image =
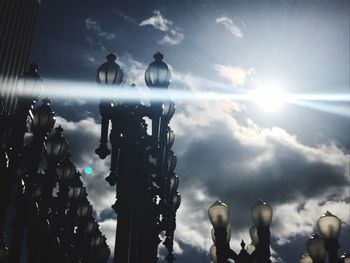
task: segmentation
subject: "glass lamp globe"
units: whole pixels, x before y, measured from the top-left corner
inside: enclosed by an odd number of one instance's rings
[[[33,116],[32,127],[34,134],[39,133],[37,134],[42,134],[47,135],[45,134],[50,133],[56,121],[55,114],[50,107],[50,101],[46,99],[45,99],[40,107],[36,108],[33,112]]]
[[[174,101],[170,100],[172,101],[165,102],[163,103],[162,108],[162,117],[163,115],[166,119],[170,120],[173,116],[175,112],[175,105]]]
[[[214,246],[213,244],[210,248],[210,255],[213,263],[217,263],[217,252],[215,244]]]
[[[333,239],[337,239],[339,236],[341,227],[341,222],[339,218],[328,211],[326,213],[319,218],[318,223],[319,230],[322,237],[326,240]]]
[[[92,208],[88,201],[87,200],[83,200],[79,205],[77,211],[77,213],[78,217],[82,219],[82,218],[86,218],[90,213],[91,216]]]
[[[229,211],[228,206],[224,203],[220,201],[216,201],[213,205],[212,204],[208,210],[208,215],[211,222],[214,228],[223,227],[227,227],[229,219]]]
[[[177,210],[179,207],[181,203],[181,195],[178,193],[176,193],[173,197],[173,204],[174,210]]]
[[[324,241],[319,235],[315,234],[311,237],[311,238],[307,240],[307,249],[308,253],[312,259],[313,261],[318,262],[323,261],[326,257],[326,251],[324,248]]]
[[[34,63],[30,65],[29,66],[29,70],[27,71],[20,77],[17,88],[17,92],[19,96],[33,100],[37,100],[42,92],[43,88],[43,82],[38,73],[39,69],[39,67]]]
[[[75,166],[70,159],[70,155],[71,154],[67,153],[65,159],[61,162],[59,164],[57,170],[58,180],[60,184],[68,184],[73,181],[76,177],[75,176],[76,172],[76,168]]]
[[[55,129],[56,130],[55,134],[49,137],[45,144],[46,148],[47,155],[50,159],[51,158],[58,160],[61,160],[66,153],[68,149],[68,144],[64,137],[62,133],[64,130],[60,126]]]
[[[150,88],[168,88],[169,85],[171,81],[171,73],[169,69],[167,64],[161,60],[165,57],[159,52],[158,52],[153,56],[155,60],[149,65],[145,72],[145,79],[146,85]]]
[[[173,153],[175,152],[171,151],[170,152],[167,157],[167,170],[169,171],[173,171],[175,169],[177,162],[177,156]]]
[[[262,200],[258,200],[260,201],[252,207],[251,210],[251,216],[254,223],[257,226],[269,227],[271,223],[272,219],[272,213],[273,215],[272,207],[268,204]]]
[[[177,174],[173,173],[172,174],[170,180],[170,193],[173,193],[177,191],[179,184],[179,178]]]
[[[305,254],[300,258],[299,263],[313,263],[313,261],[311,257],[307,254]]]
[[[259,243],[259,239],[257,231],[257,228],[254,224],[249,230],[249,232],[251,239],[253,245],[255,246]]]
[[[123,77],[123,73],[119,65],[114,61],[118,58],[112,53],[106,56],[107,61],[98,68],[97,77],[97,82],[100,84],[116,85],[120,85],[122,81]]]
[[[167,148],[171,149],[169,148],[171,148],[173,144],[175,139],[175,135],[173,131],[168,126],[167,135]]]
[[[247,245],[246,250],[249,255],[250,255],[254,252],[256,248],[255,248],[254,244],[250,243],[252,244]]]
[[[81,185],[77,185],[73,186],[69,186],[69,188],[68,195],[69,199],[74,200],[79,200],[85,193],[85,188]]]

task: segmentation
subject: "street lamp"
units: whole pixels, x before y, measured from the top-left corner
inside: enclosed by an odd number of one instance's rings
[[[119,87],[123,79],[123,72],[118,64],[115,62],[117,58],[115,54],[112,53],[106,56],[107,62],[103,63],[98,69],[97,74],[97,83],[102,86],[114,86]],[[109,121],[111,117],[112,110],[113,104],[110,100],[101,99],[99,108],[102,120],[101,121],[101,131],[100,146],[94,152],[102,159],[106,158],[111,152],[107,146],[108,138],[107,140],[108,135],[108,131]]]
[[[257,239],[253,232],[255,231],[251,231],[253,244],[256,246],[255,254],[257,255],[258,261],[256,262],[260,263],[271,262],[270,258],[271,254],[270,249],[270,232],[269,228],[272,221],[273,210],[271,206],[262,200],[259,200],[251,209],[251,216],[257,230]]]
[[[152,101],[151,97],[151,108],[152,130],[152,137],[159,148],[160,140],[164,139],[160,138],[160,134],[166,135],[167,125],[174,112],[174,106],[171,101],[165,102]],[[150,64],[146,70],[144,75],[146,84],[149,88],[167,89],[170,84],[171,80],[171,73],[169,69],[167,64],[161,60],[165,57],[159,52],[158,52],[153,56],[155,60]],[[162,114],[166,118],[164,119],[162,118]]]
[[[257,227],[269,227],[271,223],[272,219],[272,207],[262,200],[259,200],[257,204],[254,205],[251,209],[251,216],[254,223]]]
[[[118,86],[121,84],[123,77],[123,73],[119,65],[115,62],[117,58],[115,54],[111,53],[106,56],[107,61],[98,68],[97,81],[99,84],[114,85]]]
[[[170,85],[171,79],[171,73],[169,69],[167,64],[161,60],[165,57],[159,52],[158,52],[153,56],[155,60],[155,61],[151,63],[145,72],[145,81],[147,86],[151,88],[166,88]]]
[[[318,219],[318,227],[321,235],[325,242],[325,246],[324,247],[327,251],[329,255],[329,262],[332,263],[336,263],[338,259],[337,252],[340,247],[339,245],[338,238],[340,233],[341,227],[341,222],[339,218],[328,211]]]
[[[226,262],[226,260],[231,259],[238,263],[247,263],[251,262],[258,263],[270,263],[270,233],[269,229],[272,219],[272,207],[265,202],[261,200],[251,208],[251,216],[255,224],[249,230],[252,241],[252,244],[248,245],[246,250],[244,241],[242,240],[241,245],[242,249],[238,255],[230,248],[229,244],[231,229],[228,224],[229,218],[229,211],[228,206],[220,201],[217,201],[209,207],[208,212],[209,219],[214,227],[211,232],[215,247],[211,247],[210,253],[211,253],[213,261],[217,259],[218,263]],[[216,255],[213,256],[214,251],[216,251]]]
[[[70,159],[70,153],[67,152],[67,153],[63,161],[58,164],[57,173],[58,177],[58,181],[60,185],[65,186],[63,185],[68,185],[72,183],[76,177],[76,168],[75,166]]]
[[[114,104],[109,100],[101,99],[100,106],[101,120],[101,133],[100,146],[94,151],[103,159],[111,153],[110,175],[105,180],[112,186],[116,186],[116,202],[112,207],[118,215],[114,262],[136,263],[149,262],[155,262],[157,258],[160,232],[165,231],[165,239],[163,243],[168,250],[167,261],[173,263],[173,239],[176,226],[176,210],[180,207],[181,197],[177,190],[179,183],[178,177],[174,171],[177,161],[176,155],[170,150],[174,142],[174,134],[168,125],[175,110],[175,105],[173,101],[151,101],[150,107],[138,102],[120,104],[117,97]],[[154,60],[147,68],[144,75],[146,84],[149,88],[168,88],[171,80],[171,73],[166,63],[162,61],[163,55],[158,52],[154,56]],[[97,73],[97,82],[99,86],[117,87],[122,83],[123,73],[120,68],[115,62],[116,56],[112,54],[107,56],[107,62],[99,67]],[[147,127],[146,118],[150,118],[152,122],[152,135],[147,134]],[[111,150],[107,148],[109,120],[113,126],[110,133]],[[130,86],[137,92],[134,84]]]
[[[22,75],[19,81],[19,85],[17,87],[17,95],[18,95],[31,103],[39,97],[43,89],[43,82],[38,73],[39,69],[38,65],[34,63],[33,63],[29,65],[29,69]]]
[[[218,200],[212,205],[210,207],[208,211],[209,218],[214,228],[219,228],[223,227],[226,228],[228,224],[229,217],[229,213],[228,206],[224,203]]]
[[[319,235],[315,234],[312,237],[307,240],[307,249],[308,253],[312,259],[314,263],[321,263],[325,262],[326,255],[326,251],[324,248],[324,241]]]

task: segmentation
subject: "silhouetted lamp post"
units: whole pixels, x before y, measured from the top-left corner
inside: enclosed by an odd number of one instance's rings
[[[169,69],[167,64],[162,61],[164,56],[158,52],[153,56],[155,60],[149,65],[145,72],[145,80],[146,84],[149,88],[162,89],[167,89],[170,84],[171,80],[171,73]],[[157,101],[151,101],[151,106],[152,114],[151,112],[152,124],[152,137],[156,140],[156,144],[159,145],[161,139],[159,135],[160,135],[162,128],[166,128],[166,125],[162,124],[162,113],[165,108],[171,106],[171,104]],[[168,108],[168,113],[166,114],[171,114],[171,118],[173,113],[172,109]]]
[[[307,250],[309,255],[312,259],[313,263],[324,263],[326,258],[326,250],[324,249],[324,245],[325,245],[324,241],[319,235],[315,234],[312,237],[307,240]]]
[[[266,263],[270,262],[270,233],[269,229],[272,219],[272,207],[265,202],[260,200],[258,203],[251,208],[251,216],[255,225],[250,228],[250,233],[253,244],[248,245],[246,251],[244,241],[242,240],[241,245],[242,249],[238,255],[230,248],[229,243],[231,235],[231,229],[228,223],[229,221],[229,211],[228,206],[220,201],[216,201],[208,210],[208,215],[213,227],[211,232],[214,244],[210,249],[210,252],[213,262],[223,263],[230,259],[234,260],[237,263],[248,263],[252,262],[259,263]]]
[[[123,79],[123,73],[119,65],[115,62],[117,58],[114,54],[110,53],[112,54],[107,55],[107,62],[103,63],[98,69],[97,76],[97,83],[102,87],[111,87],[115,86],[116,87],[120,86]],[[108,137],[108,131],[109,121],[111,117],[112,109],[112,104],[111,100],[101,99],[99,108],[101,116],[101,133],[100,146],[95,152],[99,155],[102,160],[112,152],[107,148]]]
[[[272,220],[273,211],[271,206],[262,200],[258,200],[260,201],[251,208],[251,216],[257,230],[258,243],[256,245],[256,251],[258,260],[257,263],[262,263],[271,262],[270,259],[271,254],[270,253],[270,232],[269,228]]]
[[[341,227],[341,222],[339,218],[331,213],[327,211],[326,213],[319,218],[318,223],[319,230],[322,237],[324,239],[325,245],[324,247],[328,253],[329,257],[329,262],[331,263],[335,263],[338,261],[338,257],[337,252],[340,247],[339,245],[338,238],[340,233]]]
[[[228,235],[227,227],[229,219],[229,211],[228,206],[224,203],[220,201],[216,201],[208,210],[208,214],[210,221],[213,226],[212,234],[213,242],[215,243],[216,257],[215,257],[218,263],[222,263],[226,261],[229,256],[229,244],[227,239]],[[211,251],[211,255],[212,253],[214,251]]]
[[[159,234],[163,231],[165,232],[165,239],[163,243],[168,250],[167,261],[173,263],[173,240],[176,223],[176,213],[181,201],[181,197],[177,191],[179,179],[174,171],[177,159],[171,148],[174,141],[174,133],[168,125],[175,111],[175,104],[171,99],[157,100],[150,98],[151,106],[146,106],[140,102],[120,101],[117,96],[114,100],[102,98],[100,103],[101,123],[101,133],[100,146],[94,151],[103,159],[111,153],[111,160],[110,173],[105,180],[112,186],[116,186],[116,202],[112,207],[118,215],[114,262],[132,263],[151,262],[157,262],[158,246],[160,242]],[[154,55],[154,60],[147,68],[144,76],[146,84],[150,89],[167,89],[171,80],[171,74],[167,64],[162,61],[163,55],[159,52]],[[99,67],[97,73],[97,82],[100,87],[119,87],[123,79],[123,72],[115,61],[117,57],[113,54],[109,54],[106,62]],[[107,148],[109,120],[112,126],[110,134],[111,150]],[[152,121],[152,135],[147,128],[147,119]],[[134,84],[130,87],[137,92]]]

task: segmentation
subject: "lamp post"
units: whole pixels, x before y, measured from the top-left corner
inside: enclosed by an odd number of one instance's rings
[[[168,250],[167,261],[174,262],[173,245],[174,231],[176,227],[176,213],[181,201],[181,197],[177,191],[179,180],[174,170],[176,165],[176,156],[171,149],[174,139],[174,134],[168,125],[175,111],[174,102],[170,100],[160,101],[151,99],[151,106],[146,106],[138,102],[120,101],[116,97],[115,101],[102,99],[100,103],[101,123],[101,134],[100,145],[95,152],[103,159],[111,153],[111,164],[110,173],[106,180],[112,186],[116,186],[116,202],[112,207],[118,215],[114,262],[132,263],[157,262],[158,247],[160,241],[159,235],[161,231],[165,231],[165,239],[163,243]],[[151,63],[145,72],[145,82],[150,89],[161,88],[165,89],[169,87],[171,74],[167,64],[162,61],[163,55],[158,52],[154,57],[155,61]],[[123,77],[123,72],[115,61],[117,57],[113,54],[109,54],[106,62],[99,67],[97,73],[97,82],[100,87],[120,87]],[[112,124],[110,139],[112,147],[109,151],[107,144],[109,120]],[[150,118],[152,122],[152,133],[148,135],[145,118]],[[132,92],[137,92],[134,83],[130,88]]]
[[[244,242],[242,239],[241,246],[242,248],[239,254],[236,254],[230,247],[229,243],[231,235],[231,229],[228,223],[229,221],[229,211],[228,206],[220,201],[216,201],[208,210],[208,216],[213,226],[212,233],[211,231],[214,244],[210,249],[211,256],[214,263],[218,262],[219,263],[226,262],[228,258],[233,260],[237,263],[248,263],[252,262],[261,263],[266,263],[270,262],[270,233],[269,229],[272,219],[272,207],[265,202],[260,200],[258,203],[251,208],[251,216],[255,225],[251,227],[249,231],[252,240],[252,244],[248,245],[246,251]]]
[[[341,223],[339,218],[328,211],[318,219],[318,227],[321,235],[325,242],[325,246],[324,247],[328,253],[329,257],[329,262],[332,263],[337,263],[338,259],[337,251],[340,248],[338,238],[340,233],[341,227],[340,228]]]
[[[269,228],[272,220],[272,216],[273,212],[271,206],[262,200],[258,200],[260,201],[251,208],[251,216],[257,230],[258,243],[256,244],[256,248],[255,252],[257,255],[258,260],[257,263],[266,263],[271,262],[270,257],[271,256],[270,251],[270,232]]]

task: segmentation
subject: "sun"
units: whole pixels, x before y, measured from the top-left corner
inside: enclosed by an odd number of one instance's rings
[[[279,111],[283,106],[286,103],[286,99],[287,95],[279,88],[273,85],[269,86],[262,86],[251,91],[249,94],[252,101],[255,102],[258,107],[265,112],[270,113],[274,113]]]

